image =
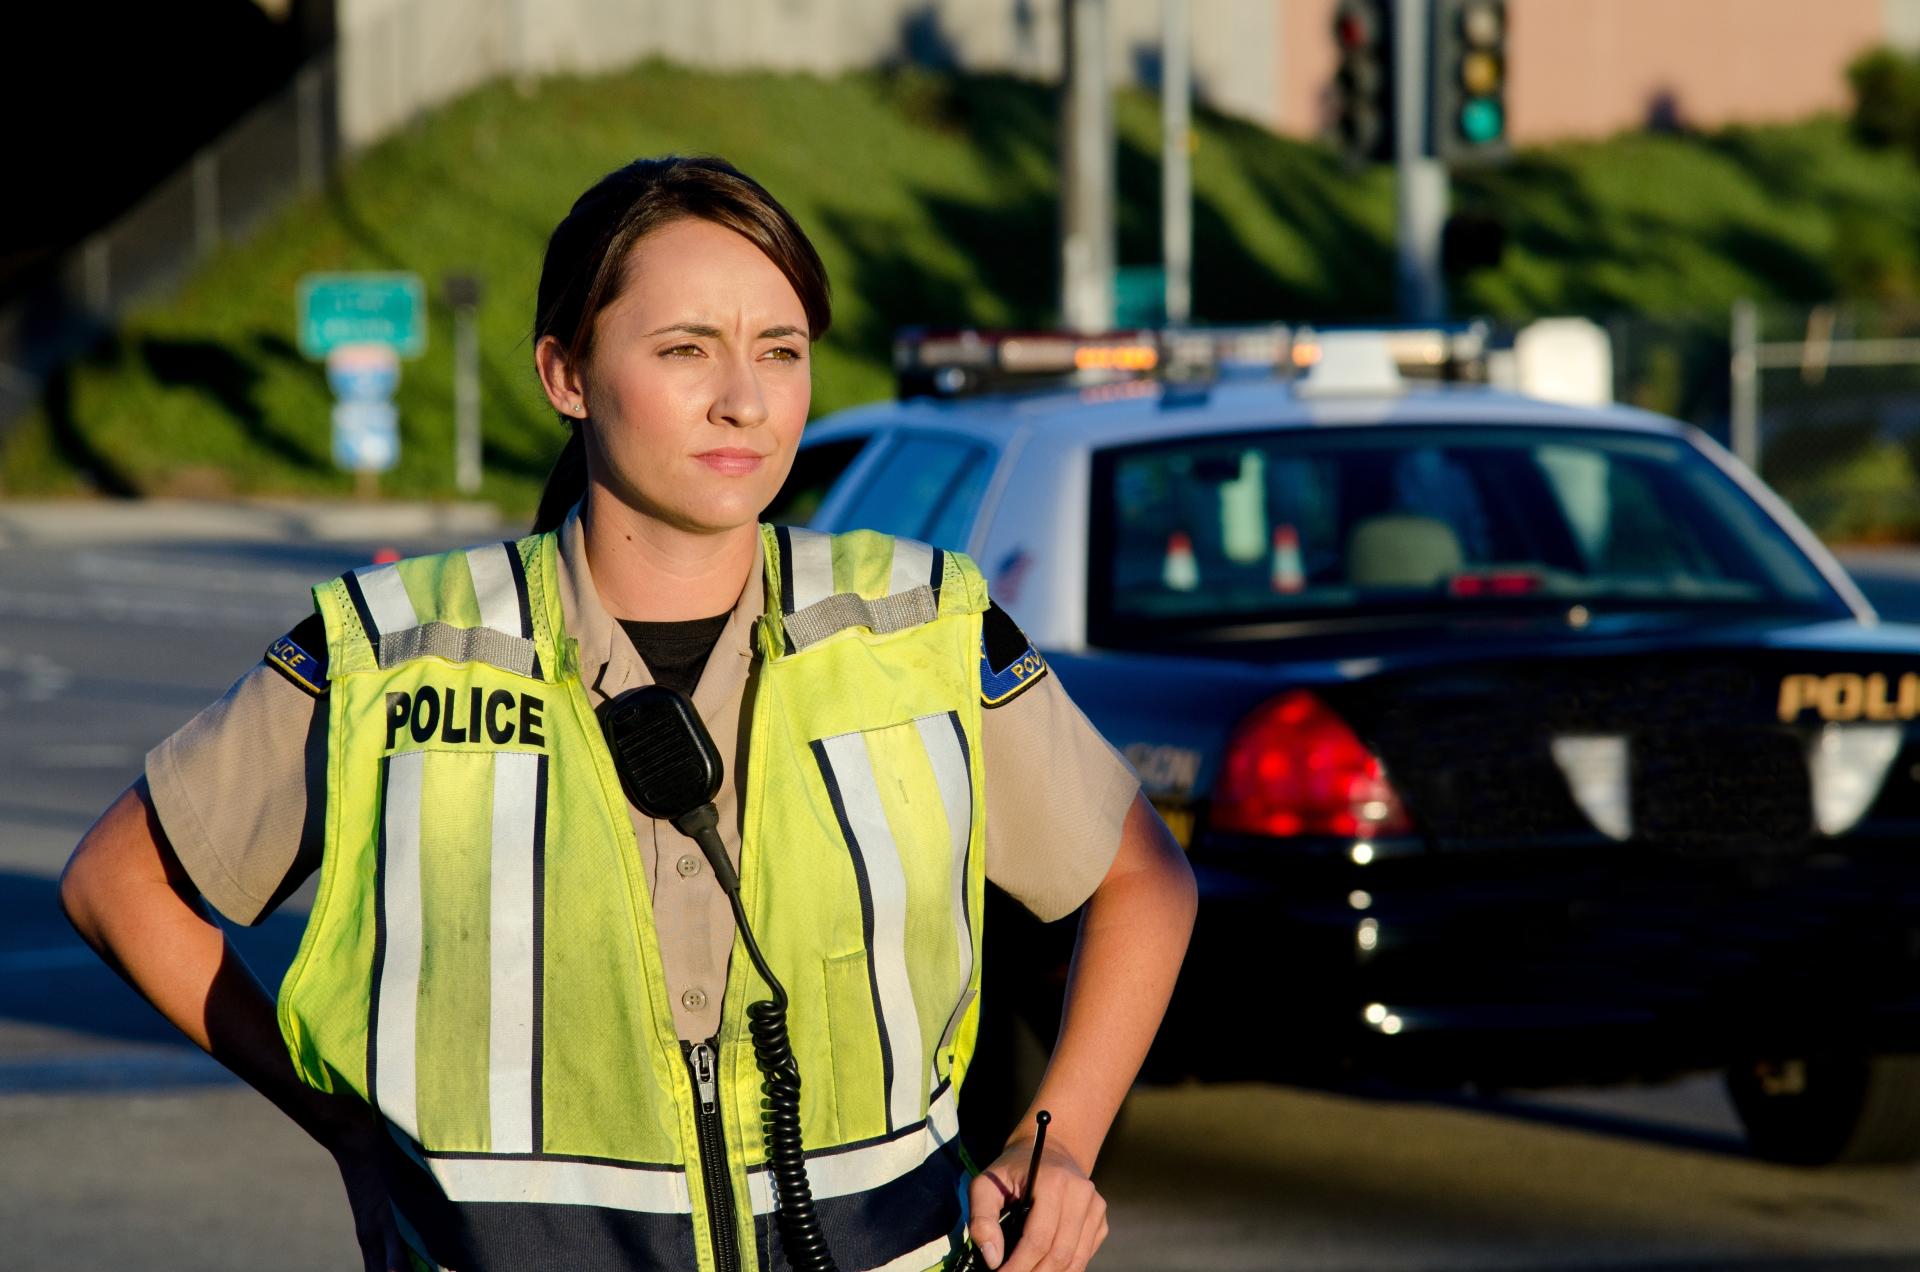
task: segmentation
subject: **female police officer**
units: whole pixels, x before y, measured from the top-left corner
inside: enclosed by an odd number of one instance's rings
[[[788,1038],[804,1080],[798,1114],[819,1227],[840,1267],[926,1268],[943,1261],[968,1199],[968,1228],[989,1266],[1083,1268],[1108,1231],[1090,1168],[1163,1011],[1193,918],[1191,873],[1127,771],[1049,678],[1000,684],[992,652],[1023,643],[963,556],[867,533],[831,537],[755,524],[788,472],[810,403],[810,345],[828,326],[826,274],[800,228],[764,189],[720,160],[673,158],[632,163],[588,189],[550,238],[539,294],[534,360],[549,401],[575,427],[529,539],[357,571],[315,589],[318,613],[269,649],[266,662],[149,756],[146,774],[88,831],[63,876],[62,903],[85,938],[184,1032],[268,1096],[331,1152],[343,1174],[367,1268],[751,1268],[803,1261],[787,1243],[795,1200],[770,1181],[747,1002],[768,992],[737,949],[730,905],[692,841],[626,803],[593,711],[624,690],[656,680],[687,690],[727,761],[718,824],[753,932],[792,999]],[[954,1141],[954,1109],[977,1024],[981,886],[989,876],[1045,918],[1087,903],[1060,1039],[1035,1103],[1055,1116],[1036,1180],[1026,1180],[1031,1121],[968,1188]],[[318,866],[322,876],[304,942],[275,1008],[204,915],[199,899],[255,923]],[[1009,1252],[995,1217],[1020,1192],[1036,1198],[1023,1235]]]

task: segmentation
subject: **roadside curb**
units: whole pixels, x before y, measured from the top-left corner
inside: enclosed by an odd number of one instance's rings
[[[248,501],[201,501],[156,499],[131,501],[85,500],[0,502],[0,547],[232,540],[335,543],[471,536],[482,539],[502,530],[505,524],[496,506],[479,502],[419,502],[371,503],[274,500]]]

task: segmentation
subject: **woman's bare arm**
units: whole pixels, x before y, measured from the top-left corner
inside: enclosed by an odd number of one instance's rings
[[[1086,904],[1069,977],[1061,1032],[1041,1086],[1006,1152],[973,1186],[972,1233],[993,1266],[999,1266],[999,1226],[994,1220],[1002,1207],[1002,1188],[1022,1190],[1037,1109],[1049,1109],[1053,1119],[1024,1237],[1003,1265],[1016,1272],[1036,1267],[1052,1252],[1047,1267],[1083,1268],[1106,1235],[1105,1204],[1088,1181],[1094,1162],[1159,1026],[1185,954],[1197,907],[1197,891],[1187,859],[1145,797],[1137,795],[1125,822],[1117,855],[1102,883]]]
[[[296,1074],[278,1029],[273,1001],[206,912],[198,892],[177,859],[154,812],[143,779],[130,786],[87,832],[69,860],[60,882],[61,906],[79,934],[113,969],[195,1043],[258,1090],[334,1155],[346,1185],[367,1269],[407,1268],[374,1164],[379,1124],[364,1104],[351,1097],[327,1095],[305,1085]]]

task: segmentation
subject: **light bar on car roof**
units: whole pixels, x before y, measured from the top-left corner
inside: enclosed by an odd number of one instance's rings
[[[1353,329],[1316,329],[1276,324],[1238,326],[1166,328],[1099,333],[904,329],[897,335],[893,351],[899,397],[953,397],[1018,388],[1052,380],[1085,385],[1149,376],[1177,380],[1208,379],[1230,374],[1296,375],[1320,361],[1324,336]],[[1475,379],[1488,338],[1484,323],[1458,328],[1367,328],[1385,342],[1401,372],[1414,376]]]

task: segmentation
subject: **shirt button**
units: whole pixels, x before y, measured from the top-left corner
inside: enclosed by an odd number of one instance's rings
[[[691,878],[699,873],[701,866],[699,859],[691,854],[684,854],[678,859],[676,866],[678,873],[683,877]]]
[[[702,989],[693,988],[684,992],[681,998],[683,1006],[689,1011],[697,1012],[703,1010],[707,1003],[707,995]]]

